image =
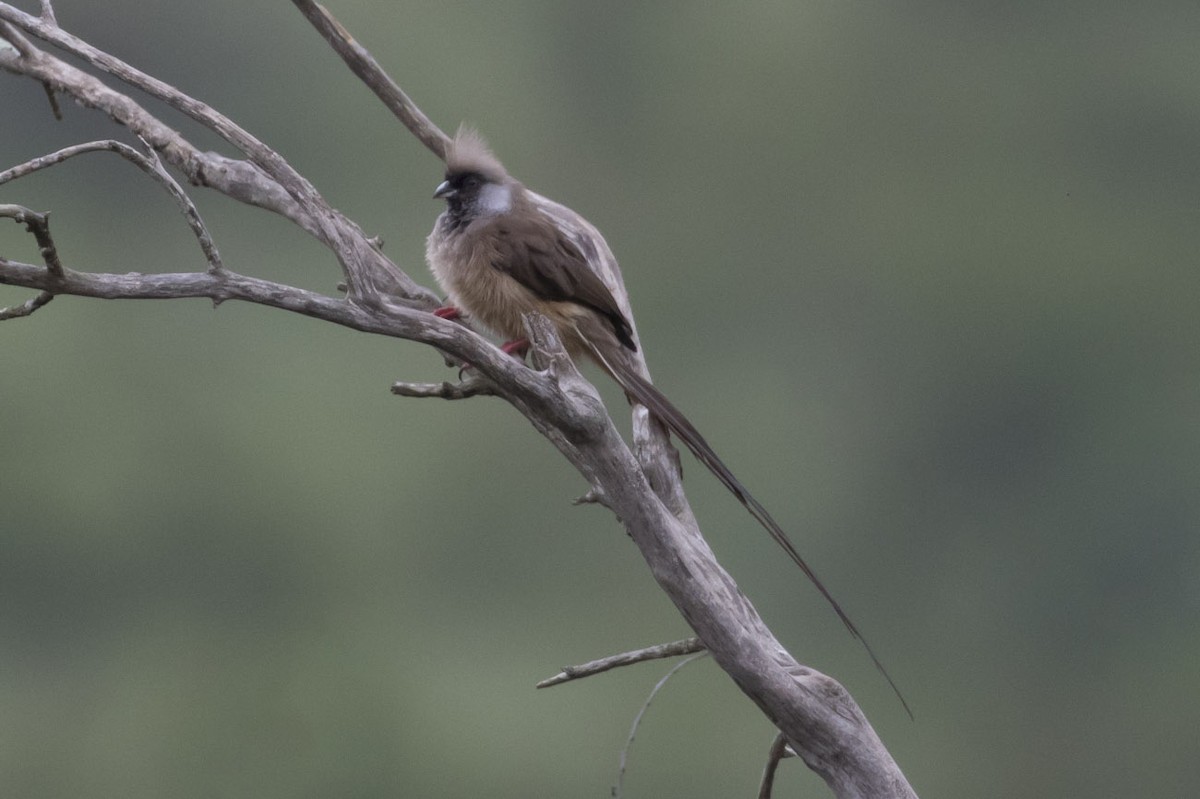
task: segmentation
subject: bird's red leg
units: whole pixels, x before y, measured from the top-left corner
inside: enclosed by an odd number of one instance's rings
[[[506,342],[501,347],[502,351],[519,359],[524,359],[530,347],[530,343],[528,339],[524,338],[521,338]]]
[[[525,338],[521,338],[506,342],[501,345],[500,349],[507,354],[522,360],[524,359],[530,347],[530,342]],[[460,381],[464,374],[473,370],[474,365],[467,363],[460,368],[459,375]]]
[[[506,342],[500,347],[503,352],[523,360],[530,347],[530,342],[525,337]],[[461,310],[453,306],[445,306],[435,309],[432,313],[437,317],[448,320],[455,320],[463,317]],[[463,373],[472,369],[471,364],[464,364],[460,371],[460,380]]]

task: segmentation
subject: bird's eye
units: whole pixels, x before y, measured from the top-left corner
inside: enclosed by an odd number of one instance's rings
[[[471,175],[465,178],[463,182],[464,189],[475,189],[479,187],[481,181],[477,176]]]

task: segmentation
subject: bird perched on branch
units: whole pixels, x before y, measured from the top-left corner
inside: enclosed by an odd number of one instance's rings
[[[504,351],[523,355],[527,348],[522,315],[536,311],[551,320],[570,356],[589,358],[614,379],[632,401],[641,404],[691,451],[750,512],[819,590],[854,637],[859,639],[892,687],[894,683],[852,621],[814,573],[776,521],[734,475],[685,415],[640,373],[632,325],[594,265],[559,224],[521,183],[511,177],[477,132],[461,127],[447,150],[445,180],[437,188],[433,197],[447,201],[427,241],[427,257],[431,270],[453,307],[438,310],[439,315],[453,317],[461,311],[507,339]]]

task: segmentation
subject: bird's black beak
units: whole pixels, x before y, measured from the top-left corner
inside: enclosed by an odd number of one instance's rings
[[[449,184],[451,183],[447,180],[438,185],[433,196],[434,199],[439,199],[452,197],[458,192]]]

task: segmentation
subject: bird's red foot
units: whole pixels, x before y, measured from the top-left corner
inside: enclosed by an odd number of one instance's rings
[[[463,315],[460,309],[452,306],[438,307],[432,312],[436,316],[448,320],[455,320],[461,318]]]

